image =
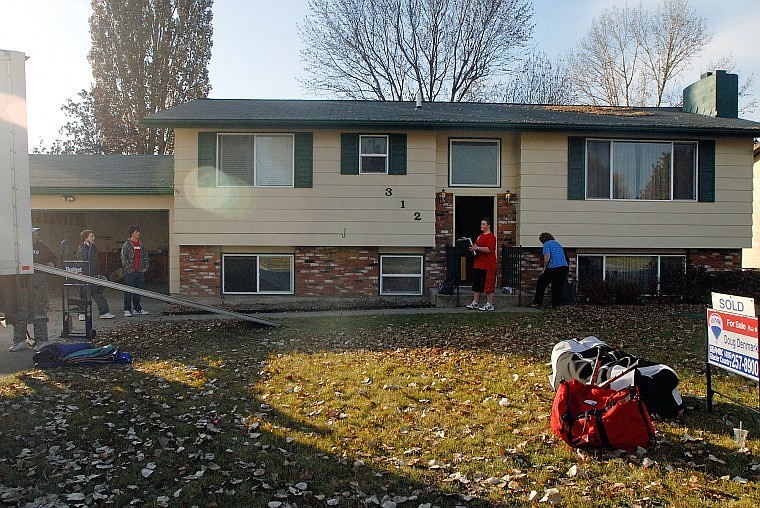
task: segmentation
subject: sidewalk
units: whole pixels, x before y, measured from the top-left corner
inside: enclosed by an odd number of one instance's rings
[[[144,316],[123,317],[123,293],[105,287],[104,294],[108,302],[110,310],[116,317],[112,319],[99,319],[99,311],[93,302],[93,328],[97,331],[119,328],[135,321],[163,321],[233,319],[223,315],[195,313],[189,314],[163,314],[173,305],[163,301],[142,297],[143,308],[151,314]],[[263,312],[255,316],[286,324],[288,319],[295,318],[326,316],[382,315],[395,314],[452,313],[470,313],[475,312],[461,305],[460,307],[436,307],[339,310],[328,311]],[[19,352],[9,352],[8,348],[13,344],[12,335],[13,327],[0,327],[0,380],[13,374],[33,367],[32,357],[36,351],[30,349]],[[59,291],[50,291],[48,332],[51,342],[60,337],[63,326],[62,299]],[[534,310],[518,307],[512,307],[499,305],[496,312],[529,312]],[[72,320],[73,332],[84,333],[85,325],[74,315]],[[31,324],[28,332],[33,333]],[[82,339],[70,339],[77,341]]]
[[[96,331],[116,328],[124,325],[130,320],[166,319],[168,317],[160,315],[171,305],[165,302],[144,297],[142,301],[144,309],[151,313],[146,316],[137,316],[127,318],[123,316],[123,300],[122,293],[106,288],[103,293],[109,304],[109,309],[116,317],[112,319],[99,319],[99,310],[93,301],[93,327]],[[0,326],[0,380],[10,375],[33,366],[32,358],[35,351],[31,349],[18,352],[11,352],[7,350],[13,343],[13,330],[11,326],[4,327]],[[60,337],[63,326],[62,300],[60,291],[51,290],[49,295],[48,332],[51,341],[55,341]],[[72,331],[76,333],[84,333],[86,323],[78,321],[77,316],[72,315]],[[29,324],[29,333],[33,336],[33,327]],[[81,339],[70,339],[79,341]]]

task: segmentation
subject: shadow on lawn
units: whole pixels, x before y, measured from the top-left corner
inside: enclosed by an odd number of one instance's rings
[[[337,441],[329,428],[309,424],[268,405],[263,394],[253,391],[269,352],[235,347],[235,339],[219,336],[209,343],[197,338],[195,344],[164,351],[173,337],[179,338],[176,328],[151,327],[151,341],[145,341],[141,330],[133,328],[98,339],[122,343],[119,347],[135,356],[134,368],[121,365],[61,368],[23,373],[19,378],[28,390],[27,394],[3,398],[4,421],[0,426],[0,445],[5,460],[0,461],[0,485],[4,493],[18,489],[5,500],[25,504],[56,493],[63,500],[124,505],[266,506],[270,502],[307,506],[324,506],[329,499],[340,500],[340,505],[362,505],[374,495],[380,505],[385,497],[451,507],[463,503],[458,491],[445,492],[434,483],[396,473],[390,465],[378,467],[348,457],[341,449],[304,444],[291,436],[302,435],[316,443]],[[467,506],[497,506],[501,504],[472,497]],[[525,493],[507,504],[524,503]],[[261,331],[245,330],[255,337]]]

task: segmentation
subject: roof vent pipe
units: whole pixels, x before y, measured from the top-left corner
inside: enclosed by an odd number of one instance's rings
[[[416,109],[421,109],[422,107],[422,95],[421,91],[418,91],[416,97]]]

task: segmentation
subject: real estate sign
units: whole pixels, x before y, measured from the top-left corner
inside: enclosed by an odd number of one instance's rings
[[[754,299],[746,297],[717,293],[711,293],[712,299],[712,305],[714,310],[736,314],[749,317],[756,317]]]
[[[707,309],[708,363],[751,379],[758,382],[758,317],[725,312],[713,309]]]

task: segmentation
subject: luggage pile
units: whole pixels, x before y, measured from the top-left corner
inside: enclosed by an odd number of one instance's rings
[[[663,418],[673,418],[679,415],[683,403],[677,388],[678,377],[670,367],[639,358],[624,351],[615,349],[593,336],[580,340],[572,339],[556,343],[552,353],[552,371],[549,382],[556,391],[551,414],[551,429],[573,448],[615,448],[634,452],[638,447],[647,448],[654,431],[650,414],[655,414]]]

